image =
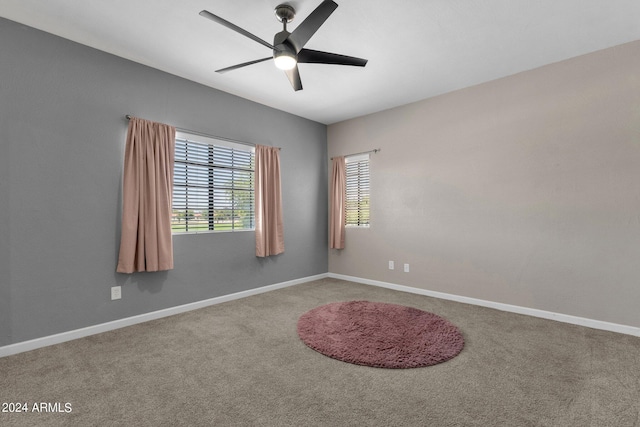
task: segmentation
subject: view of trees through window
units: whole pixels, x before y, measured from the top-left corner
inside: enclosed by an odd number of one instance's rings
[[[172,232],[183,233],[207,231],[233,231],[254,229],[254,158],[253,147],[245,146],[193,135],[179,133],[176,137],[172,215]]]

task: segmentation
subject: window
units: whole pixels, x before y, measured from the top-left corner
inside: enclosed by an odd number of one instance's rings
[[[208,231],[228,231],[253,230],[255,218],[254,211],[254,147],[183,132],[176,132],[172,214],[172,232],[177,233],[188,233]]]
[[[370,221],[370,202],[369,169],[369,154],[346,157],[345,161],[346,165],[346,196],[345,209],[346,227],[369,227]]]

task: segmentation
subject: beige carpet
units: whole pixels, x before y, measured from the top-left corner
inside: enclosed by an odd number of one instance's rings
[[[27,402],[30,407],[37,402],[70,404],[71,413],[0,413],[0,426],[106,425],[121,426],[235,425],[252,426],[577,426],[640,426],[640,338],[580,327],[468,305],[337,280],[325,279],[242,299],[42,349],[0,359],[0,402]],[[414,369],[394,370],[352,365],[323,356],[304,345],[296,335],[297,317],[320,304],[358,299],[403,304],[438,314],[456,324],[464,334],[465,348],[456,358],[438,365]]]

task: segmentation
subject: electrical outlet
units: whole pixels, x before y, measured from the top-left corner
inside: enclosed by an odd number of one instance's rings
[[[122,296],[121,291],[121,286],[113,286],[115,287],[111,287],[111,300],[116,300],[121,299]]]
[[[391,261],[390,259],[388,266],[389,264],[389,270],[394,270],[394,261]]]
[[[410,264],[406,263],[404,265],[404,272],[407,273],[410,271],[409,265]]]

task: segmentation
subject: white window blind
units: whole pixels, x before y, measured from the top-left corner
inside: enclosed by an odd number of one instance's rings
[[[254,147],[177,131],[176,137],[173,190],[172,215],[172,232],[177,233],[188,233],[208,231],[226,231],[253,230],[255,218],[254,205]]]
[[[370,188],[369,153],[362,155],[350,156],[345,158],[346,168],[346,196],[345,209],[346,227],[369,227],[370,223]]]

